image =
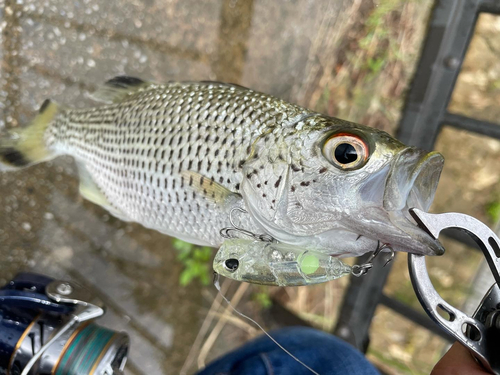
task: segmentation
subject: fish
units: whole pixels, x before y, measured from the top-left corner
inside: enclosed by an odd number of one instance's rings
[[[126,76],[118,76],[107,81],[92,96],[97,105],[79,110],[46,99],[34,119],[23,128],[16,128],[0,139],[0,168],[4,171],[21,169],[63,155],[73,156],[79,173],[79,191],[84,198],[103,207],[118,219],[139,223],[146,227],[197,245],[220,247],[225,240],[220,231],[234,224],[250,233],[262,233],[281,243],[321,252],[335,257],[358,256],[375,250],[379,243],[388,244],[396,251],[427,255],[440,255],[445,251],[440,243],[418,227],[409,214],[409,208],[415,207],[427,211],[434,197],[444,160],[441,154],[407,146],[383,131],[321,114],[272,96],[232,84],[213,82],[179,82],[157,83]],[[249,238],[236,232],[235,237]]]
[[[296,246],[279,243],[237,238],[226,240],[216,253],[213,263],[214,272],[220,275],[230,279],[264,285],[277,286],[303,286],[327,282],[352,273],[352,267],[344,263],[340,259],[318,251],[304,249]]]

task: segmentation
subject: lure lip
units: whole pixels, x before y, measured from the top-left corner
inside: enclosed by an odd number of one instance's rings
[[[427,232],[420,228],[409,213],[409,208],[418,208],[427,212],[433,201],[444,164],[444,157],[438,152],[428,152],[411,147],[408,147],[398,154],[391,166],[386,184],[383,201],[383,207],[388,212],[391,223],[397,228],[409,236],[404,242],[405,249],[395,249],[423,255],[441,255],[445,252],[440,242],[429,236]]]

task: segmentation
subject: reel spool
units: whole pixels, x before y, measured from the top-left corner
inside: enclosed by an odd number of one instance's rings
[[[129,345],[128,335],[107,329],[94,323],[94,319],[104,313],[103,309],[82,300],[70,298],[83,292],[73,284],[59,282],[47,277],[30,273],[21,273],[0,290],[0,375],[32,375],[36,374],[51,375],[101,375],[122,374],[126,363]],[[57,294],[54,290],[64,293]]]

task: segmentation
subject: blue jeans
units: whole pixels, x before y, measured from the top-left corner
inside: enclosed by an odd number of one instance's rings
[[[375,368],[362,354],[353,347],[335,336],[311,328],[301,327],[288,327],[270,333],[279,343],[299,359],[321,375],[351,374],[356,375],[380,375]],[[301,375],[308,375],[312,373],[293,359],[282,350],[266,336],[262,336],[247,343],[243,346],[210,363],[207,367],[198,373],[198,375]]]

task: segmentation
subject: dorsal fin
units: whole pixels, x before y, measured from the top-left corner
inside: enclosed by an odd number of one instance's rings
[[[200,83],[210,85],[217,85],[221,86],[234,87],[238,89],[252,91],[252,90],[246,87],[242,86],[238,84],[233,83],[229,83],[217,81],[204,80],[199,82]]]
[[[91,98],[97,101],[110,104],[111,103],[115,103],[120,101],[130,94],[150,84],[149,83],[138,78],[127,76],[118,76],[111,79],[106,82],[95,92],[91,94]]]

